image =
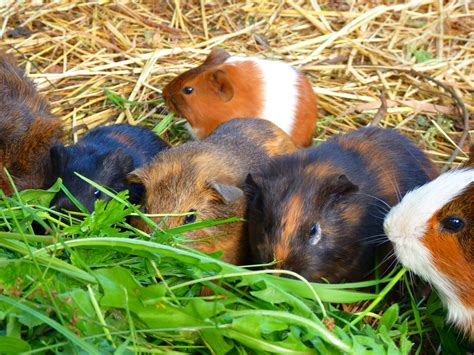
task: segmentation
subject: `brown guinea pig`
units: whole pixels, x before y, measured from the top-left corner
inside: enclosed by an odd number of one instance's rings
[[[20,190],[34,188],[44,188],[52,184],[53,180],[49,150],[52,145],[58,143],[63,133],[61,121],[51,114],[47,101],[37,92],[33,83],[26,78],[22,70],[17,67],[14,58],[0,51],[0,184],[0,188],[7,195],[12,193],[13,189],[8,178],[4,172],[4,167],[8,170],[16,186]]]
[[[362,279],[369,275],[375,266],[375,244],[386,241],[383,237],[383,219],[389,208],[397,202],[399,196],[414,188],[423,184],[436,175],[436,171],[422,152],[406,138],[392,130],[376,128],[363,128],[349,133],[334,136],[317,147],[301,150],[293,154],[277,158],[258,175],[248,176],[246,189],[249,196],[248,218],[249,238],[253,258],[252,263],[268,263],[276,260],[275,267],[293,271],[312,281],[324,279],[334,282],[344,280],[353,281]]]
[[[129,182],[134,183],[142,183],[145,187],[144,209],[148,214],[167,213],[195,213],[184,216],[153,219],[163,227],[174,227],[200,220],[221,219],[233,217],[245,217],[246,201],[242,188],[248,172],[255,172],[270,160],[270,157],[294,151],[294,145],[287,135],[269,121],[257,119],[235,119],[220,125],[206,140],[189,142],[163,152],[149,166],[136,170],[129,175]],[[190,245],[204,252],[224,251],[223,260],[236,264],[244,263],[247,253],[248,245],[243,222],[233,222],[187,232],[186,237],[191,240],[200,239]],[[137,219],[134,224],[144,231],[151,232],[151,227],[142,220]]]
[[[316,97],[309,81],[303,74],[284,62],[274,61],[248,57],[231,57],[224,49],[213,49],[203,64],[180,75],[171,81],[163,90],[163,96],[169,109],[187,119],[195,136],[201,139],[207,137],[219,124],[234,118],[261,118],[271,121],[287,133],[298,147],[302,147],[311,145],[316,126],[317,110]]]
[[[443,174],[436,179],[407,194],[398,205],[394,207],[386,217],[384,225],[385,232],[394,246],[397,257],[403,265],[418,274],[432,284],[438,291],[448,310],[448,319],[474,340],[474,166],[467,166]]]

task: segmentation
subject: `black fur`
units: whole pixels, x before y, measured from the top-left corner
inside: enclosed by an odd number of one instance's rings
[[[127,176],[130,172],[151,162],[155,156],[168,147],[168,145],[147,128],[122,124],[96,128],[85,135],[77,144],[70,146],[57,145],[51,148],[51,155],[54,174],[62,179],[64,184],[73,195],[91,212],[94,207],[94,203],[97,198],[108,199],[104,193],[95,193],[96,189],[75,174],[76,172],[92,180],[117,192],[129,189],[131,203],[138,203],[144,191],[142,185],[127,183]],[[60,191],[53,202],[58,209],[77,210],[76,206],[64,193]]]
[[[393,205],[408,191],[427,182],[436,175],[435,170],[422,152],[406,138],[391,130],[374,128],[364,128],[347,134],[334,136],[319,146],[299,151],[294,154],[277,158],[259,175],[248,177],[246,189],[249,197],[248,222],[253,263],[268,263],[275,259],[276,249],[286,250],[285,259],[278,262],[277,267],[292,270],[311,280],[325,278],[332,281],[361,279],[374,268],[375,245],[382,238],[384,217],[389,208],[386,204]],[[301,201],[298,216],[299,220],[295,228],[289,228],[287,208],[296,197]],[[321,238],[315,246],[309,243],[310,227],[318,222],[322,231]],[[295,231],[284,242],[289,230]],[[394,188],[391,192],[386,188],[392,184]]]

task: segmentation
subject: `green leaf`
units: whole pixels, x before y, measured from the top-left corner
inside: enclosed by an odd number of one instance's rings
[[[148,103],[163,103],[163,99],[152,100],[146,101],[132,101],[125,98],[107,88],[104,88],[104,93],[107,99],[112,105],[117,106],[123,108],[124,104],[135,105],[143,104]]]
[[[223,354],[227,353],[232,350],[235,346],[231,342],[226,340],[221,331],[217,329],[204,329],[200,332],[202,336],[205,343],[217,354]]]
[[[379,329],[383,326],[388,330],[390,330],[393,326],[397,320],[399,313],[399,308],[398,304],[395,303],[386,310],[385,311],[382,316],[379,323]]]
[[[133,277],[128,270],[120,267],[101,269],[94,272],[104,290],[104,295],[100,302],[100,305],[107,308],[114,308],[125,309],[128,300],[128,306],[131,312],[138,316],[140,320],[152,328],[177,328],[191,326],[201,326],[207,324],[186,309],[181,309],[165,302],[156,302],[150,306],[144,305],[149,297],[160,298],[164,294],[162,286],[155,285],[153,289],[147,287],[148,291],[155,290],[155,294],[148,292],[144,292],[145,288],[138,283]]]
[[[417,63],[421,63],[426,62],[432,59],[432,53],[429,52],[425,50],[419,50],[415,51],[415,58]]]
[[[11,298],[1,295],[0,296],[0,302],[4,302],[21,310],[30,314],[57,331],[74,344],[85,351],[90,354],[95,354],[99,355],[100,353],[97,349],[90,344],[85,341],[77,336],[66,328],[54,320],[48,317],[37,311],[25,304],[19,302]]]
[[[5,354],[12,353],[16,354],[20,353],[30,351],[31,349],[30,345],[26,342],[24,340],[13,337],[7,336],[0,336],[0,345],[1,353],[7,353]]]
[[[151,130],[158,135],[161,135],[172,122],[174,117],[174,113],[169,113]]]
[[[45,207],[49,207],[51,202],[54,198],[57,192],[59,192],[62,183],[61,179],[58,179],[53,186],[46,190],[32,189],[24,190],[19,193],[22,202],[26,204],[33,204],[40,205]]]
[[[360,336],[358,335],[353,338],[358,342],[356,343],[363,345],[365,348],[370,350],[372,354],[386,354],[386,352],[382,344],[381,344],[374,339],[370,337],[366,336]]]
[[[222,332],[228,337],[234,339],[252,349],[263,352],[268,352],[280,354],[313,354],[313,351],[296,351],[292,349],[289,349],[279,344],[276,344],[254,336],[245,334],[231,329],[226,329]]]

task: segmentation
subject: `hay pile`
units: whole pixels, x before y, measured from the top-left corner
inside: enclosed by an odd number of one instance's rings
[[[387,1],[388,5],[380,5],[381,1],[308,0],[240,1],[143,1],[135,3],[102,1],[56,3],[36,1],[13,1],[1,11],[0,37],[6,50],[13,53],[52,104],[54,113],[61,117],[67,128],[67,139],[75,140],[88,129],[110,122],[126,122],[156,126],[167,112],[162,104],[157,104],[162,89],[174,76],[200,63],[212,47],[221,46],[234,54],[259,56],[287,61],[302,69],[310,79],[319,98],[320,108],[319,128],[315,140],[320,141],[337,132],[347,131],[370,123],[381,104],[380,94],[384,92],[388,110],[379,123],[382,127],[393,127],[416,140],[429,154],[433,161],[445,165],[464,133],[467,138],[460,148],[466,151],[473,138],[466,129],[467,120],[474,121],[474,3],[469,0],[441,1],[437,0]],[[103,88],[108,89],[137,104],[112,105]],[[171,128],[164,135],[172,141],[180,140]],[[453,164],[461,163],[467,155],[459,152]]]

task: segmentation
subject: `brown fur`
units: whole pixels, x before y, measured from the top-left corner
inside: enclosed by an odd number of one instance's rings
[[[299,92],[301,93],[297,107],[297,113],[291,136],[293,140],[298,146],[305,147],[312,145],[312,137],[315,131],[316,127],[317,106],[316,97],[313,92],[313,89],[308,79],[302,74],[300,74],[299,81]]]
[[[296,232],[299,226],[299,223],[302,217],[303,209],[303,198],[298,194],[296,194],[290,198],[286,206],[286,214],[284,214],[282,221],[282,234],[278,244],[274,247],[276,260],[281,264],[287,259],[290,248],[292,235]]]
[[[205,140],[186,143],[164,152],[148,167],[133,172],[129,178],[134,182],[141,182],[145,186],[146,194],[143,206],[148,214],[169,213],[185,213],[195,209],[199,220],[222,219],[232,217],[245,217],[246,201],[241,189],[248,173],[257,171],[270,160],[270,156],[283,154],[295,149],[287,135],[269,121],[254,119],[235,119],[221,125]],[[237,264],[245,263],[247,256],[247,245],[245,224],[240,221],[188,232],[184,235],[193,242],[190,245],[202,251],[211,252],[220,250],[224,251],[223,260]],[[178,226],[184,224],[185,216],[179,217],[153,218],[162,228]],[[151,232],[151,228],[142,220],[137,220],[133,223],[144,231]],[[265,149],[264,145],[271,145],[270,141],[281,142],[279,148],[273,144],[271,151]],[[235,196],[230,198],[220,188],[231,188]],[[253,134],[248,134],[249,129]]]
[[[196,136],[201,139],[206,137],[220,124],[234,118],[258,118],[262,116],[263,104],[263,83],[258,79],[260,72],[253,62],[247,61],[235,63],[223,63],[230,55],[222,49],[214,49],[203,64],[180,75],[171,81],[163,90],[163,97],[170,110],[186,118],[193,129]],[[297,113],[291,134],[291,138],[296,145],[301,147],[311,145],[316,124],[317,110],[316,99],[309,80],[300,73],[299,92],[300,93],[297,106]],[[182,89],[189,86],[194,88],[193,94],[185,95]],[[216,84],[215,73],[222,73],[220,82]]]
[[[472,223],[474,223],[474,183],[471,183],[467,189],[461,194],[447,204],[435,215],[430,220],[428,226],[423,242],[434,256],[433,261],[437,269],[448,276],[449,280],[454,281],[457,292],[463,304],[467,307],[474,308],[474,232]],[[455,216],[462,219],[468,225],[459,232],[455,233],[444,230],[441,222],[449,216]]]
[[[368,276],[374,268],[375,253],[383,250],[374,246],[383,242],[383,219],[390,206],[398,201],[399,197],[416,186],[422,185],[436,175],[436,170],[423,153],[406,138],[389,129],[364,128],[342,135],[337,135],[317,147],[299,151],[294,154],[277,158],[258,175],[249,177],[247,190],[250,197],[248,216],[249,240],[254,263],[267,263],[276,260],[278,268],[285,268],[298,273],[309,280],[316,281],[324,278],[334,282],[345,280],[359,280]],[[321,233],[312,234],[313,227]]]
[[[8,195],[14,191],[4,171],[4,167],[9,171],[18,190],[34,188],[44,188],[53,182],[49,152],[50,147],[59,142],[62,132],[62,125],[59,119],[52,116],[47,102],[36,90],[32,82],[25,77],[23,72],[17,67],[13,58],[0,52],[0,129],[2,133],[0,139],[0,188]]]
[[[474,183],[471,183],[463,192],[444,206],[430,219],[423,239],[423,243],[433,256],[433,262],[437,270],[447,277],[452,285],[456,295],[465,307],[472,310],[474,306],[474,233],[473,229],[474,213]],[[466,223],[464,228],[458,232],[453,232],[443,228],[443,221],[449,217],[458,217]],[[457,326],[461,329],[474,341],[474,316],[470,320],[464,323],[458,323]]]

